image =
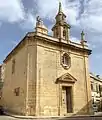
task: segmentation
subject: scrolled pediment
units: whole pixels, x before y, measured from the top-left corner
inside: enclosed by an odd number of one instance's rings
[[[56,83],[61,82],[65,82],[74,83],[78,80],[71,75],[72,74],[67,73],[61,76],[62,77],[57,78]]]

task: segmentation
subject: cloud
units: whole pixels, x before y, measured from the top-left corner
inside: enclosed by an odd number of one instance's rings
[[[42,0],[38,0],[37,3],[38,9],[38,13],[42,18],[46,18],[52,21],[56,20],[55,19],[56,14],[57,16],[58,11],[58,7],[59,3],[58,0],[51,0],[50,4],[48,0],[43,0],[43,4],[42,5]],[[76,19],[78,16],[79,8],[78,10],[79,4],[80,3],[76,0],[75,0],[72,2],[68,1],[68,4],[66,0],[62,0],[62,7],[63,11],[67,16],[68,14],[67,18],[68,16],[67,21],[68,19],[69,23],[74,24],[76,24]]]
[[[72,36],[70,37],[71,41],[78,43],[80,43],[80,40],[77,38]]]
[[[19,43],[18,42],[13,40],[12,42],[11,40],[11,44],[15,46]]]
[[[57,4],[58,6],[58,1],[56,0],[51,0],[50,4],[48,0],[43,0],[43,4],[42,5],[42,0],[38,0],[37,2],[38,10],[38,15],[43,18],[49,19],[50,20],[54,20],[55,16],[56,13],[57,15],[57,6],[58,8]]]
[[[48,25],[47,27],[49,30],[50,35],[51,33],[51,29],[55,22],[55,16],[56,16],[58,12],[59,2],[58,0],[51,0],[50,4],[48,0],[43,0],[43,2],[42,4],[42,0],[33,0],[34,4],[33,9],[33,11],[32,8],[31,9],[32,11],[31,11],[26,12],[24,20],[22,20],[20,24],[21,28],[26,29],[31,29],[35,27],[36,20],[36,16],[38,16],[39,15],[45,23],[45,21],[49,21],[51,22],[46,25]],[[73,25],[76,24],[76,20],[78,15],[78,8],[79,2],[76,1],[78,0],[74,0],[74,2],[71,2],[67,4],[66,2],[67,2],[66,0],[62,0],[62,7],[63,11],[67,16],[68,14],[67,19],[67,21]]]
[[[77,23],[77,19],[79,15],[80,9],[80,2],[77,0],[72,1],[74,0],[71,1],[71,0],[66,1],[68,0],[65,0],[64,4],[61,4],[65,6],[63,6],[64,8],[64,12],[67,16],[67,21],[72,25],[76,25]]]
[[[23,2],[20,0],[0,0],[0,25],[4,22],[13,23],[18,22],[21,28],[26,29],[30,29],[35,26],[35,17],[32,12],[33,11],[27,11],[25,10]]]
[[[16,22],[21,20],[24,19],[24,15],[25,15],[24,11],[24,7],[21,0],[0,0],[0,21],[5,22],[3,21],[8,22]]]
[[[33,0],[34,2],[34,6],[33,11],[35,11],[37,12],[33,14],[32,12],[25,11],[24,5],[22,1],[20,0],[0,0],[0,22],[11,22],[9,23],[16,22],[21,22],[20,26],[27,29],[31,28],[35,23],[35,19],[37,15],[38,15],[44,19],[46,18],[54,23],[56,14],[57,14],[58,10],[58,0],[51,0],[51,2],[50,2],[47,0],[43,0],[43,3],[42,0]],[[97,0],[62,0],[62,7],[63,11],[67,16],[67,22],[72,25],[75,26],[79,27],[81,29],[83,28],[86,29],[88,30],[86,31],[99,32],[101,33],[102,23],[102,14],[101,16],[102,10],[102,1],[100,0],[97,3]],[[99,24],[100,26],[97,25]]]
[[[63,11],[67,16],[67,22],[73,26],[75,26],[79,29],[83,29],[87,32],[95,32],[100,33],[98,32],[102,33],[102,29],[101,31],[102,25],[102,14],[101,16],[102,10],[102,1],[100,0],[97,3],[97,0],[63,0],[61,1],[62,3],[62,7]],[[37,10],[37,14],[44,19],[45,18],[49,19],[49,20],[54,22],[55,21],[55,17],[58,11],[58,0],[51,0],[51,2],[50,2],[47,0],[43,0],[43,3],[42,0],[37,0],[36,3],[37,8],[38,6]],[[35,0],[34,1],[35,3]]]
[[[76,26],[76,31],[75,29],[73,36],[71,36],[70,37],[71,40],[79,43],[80,42],[80,38],[72,37],[74,36],[75,36],[74,34],[81,34],[77,32],[79,31],[82,30],[85,30],[85,37],[88,42],[90,48],[91,47],[93,49],[97,49],[99,45],[99,44],[97,43],[102,43],[102,39],[101,41],[102,35],[102,29],[101,31],[102,25],[102,14],[101,16],[102,10],[102,1],[100,0],[97,3],[97,0],[62,0],[62,9],[64,13],[65,13],[67,17],[67,21],[73,28],[73,30]],[[43,0],[43,2],[42,4],[42,0],[37,0],[36,5],[37,3],[38,10],[37,8],[37,13],[40,17],[44,19],[46,18],[52,22],[54,24],[56,13],[57,15],[58,9],[58,4],[59,4],[57,0],[51,0],[50,4],[48,0]],[[47,27],[50,28],[51,28],[51,25]],[[51,29],[50,32],[51,34]],[[77,36],[79,35],[76,35]],[[98,39],[98,42],[97,41]]]
[[[85,8],[84,6],[84,11],[80,18],[78,22],[81,27],[84,27],[84,29],[88,29],[88,31],[96,32],[99,33],[99,32],[102,33],[102,29],[101,31],[102,25],[102,13],[101,15],[102,11],[102,1],[100,0],[97,2],[97,0],[91,0],[87,1],[89,0],[83,0],[85,1],[84,4]]]
[[[34,13],[28,12],[26,15],[25,19],[20,23],[21,28],[26,29],[34,29],[36,24],[36,17],[32,14]]]
[[[97,54],[95,55],[96,59],[100,59],[102,56],[101,54]]]
[[[97,48],[97,45],[90,43],[88,43],[89,48],[93,49]]]

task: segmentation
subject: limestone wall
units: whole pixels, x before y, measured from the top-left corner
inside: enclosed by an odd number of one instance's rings
[[[88,56],[86,55],[84,56],[80,51],[76,51],[67,47],[62,45],[63,46],[57,45],[60,43],[57,43],[53,44],[42,39],[42,40],[37,39],[32,37],[28,38],[27,44],[21,47],[20,50],[16,51],[16,54],[13,54],[11,58],[6,62],[5,67],[5,75],[3,93],[2,102],[3,100],[3,105],[8,108],[8,110],[21,114],[29,115],[44,116],[50,116],[65,115],[67,114],[66,109],[65,103],[63,101],[62,87],[65,86],[71,86],[72,88],[72,101],[73,113],[68,114],[68,115],[79,114],[84,114],[89,113],[89,106],[91,98],[90,82],[88,66]],[[56,83],[57,78],[61,77],[61,76],[65,74],[68,73],[76,79],[75,83],[64,82]],[[69,68],[65,70],[62,66],[62,54],[66,52],[67,53],[68,53],[71,59],[71,64]],[[20,95],[15,97],[14,90],[16,87],[20,87]],[[12,60],[15,59],[15,71],[12,75]]]
[[[36,107],[36,67],[37,69],[36,65],[37,61],[36,63],[37,58],[36,54],[37,56],[37,51],[36,47],[37,49],[36,44],[36,40],[35,42],[33,38],[32,38],[28,41],[27,54],[27,109],[26,113],[27,111],[27,115],[35,115]]]
[[[25,113],[26,99],[26,79],[27,75],[26,77],[27,67],[26,69],[27,61],[26,57],[27,55],[27,48],[25,44],[24,46],[21,46],[23,47],[19,49],[21,50],[16,51],[16,54],[12,55],[12,56],[5,64],[5,74],[4,83],[3,92],[2,99],[3,105],[8,111],[16,113],[23,114]],[[16,96],[14,91],[16,87],[17,88],[20,87],[20,91],[19,96]],[[16,72],[12,73],[12,60],[14,60],[15,58],[15,71]]]
[[[83,54],[77,51],[71,50],[65,47],[60,48],[50,44],[38,42],[37,51],[37,87],[38,85],[37,92],[38,90],[37,97],[37,111],[38,115],[65,115],[66,113],[66,111],[63,104],[62,103],[62,86],[70,86],[70,84],[66,83],[61,83],[60,85],[55,83],[56,79],[66,73],[70,73],[73,77],[77,79],[77,81],[71,85],[73,88],[73,113],[76,114],[85,114],[88,112],[88,108],[87,106],[91,96],[90,95],[90,89],[89,78],[88,63],[88,59],[86,55],[85,60],[84,59]],[[61,62],[61,53],[63,52],[67,52],[70,54],[71,60],[71,67],[67,70],[62,67]]]
[[[39,115],[52,115],[52,116],[57,114],[58,110],[58,96],[57,92],[58,94],[57,84],[55,84],[55,82],[57,75],[57,70],[56,72],[57,64],[57,53],[58,52],[54,51],[38,46],[37,49],[37,83],[38,89],[37,87],[38,92],[37,97],[37,103],[38,109],[37,111]]]

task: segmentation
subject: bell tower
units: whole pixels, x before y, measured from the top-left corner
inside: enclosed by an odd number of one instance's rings
[[[59,1],[59,9],[58,13],[55,18],[56,20],[56,22],[52,29],[53,33],[53,37],[57,38],[61,41],[59,42],[65,41],[63,42],[68,42],[69,40],[69,38],[70,26],[71,25],[67,24],[66,20],[66,16],[62,11],[61,1],[60,3]]]

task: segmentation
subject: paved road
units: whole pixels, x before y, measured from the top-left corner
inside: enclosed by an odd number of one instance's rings
[[[16,120],[18,119],[8,116],[0,116],[0,120]]]
[[[78,117],[74,118],[70,118],[60,119],[61,120],[102,120],[102,117]]]
[[[51,119],[44,119],[47,120],[102,120],[102,117],[77,117],[75,118],[65,118],[53,119],[55,118]],[[45,120],[43,119],[29,119],[31,118],[27,119],[21,119],[8,116],[0,116],[0,120]]]

